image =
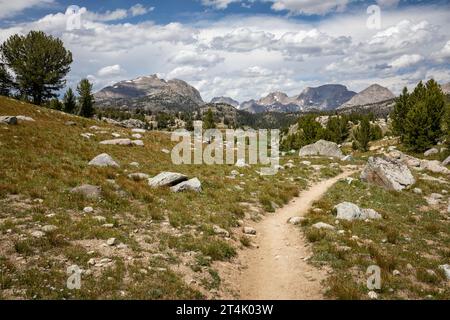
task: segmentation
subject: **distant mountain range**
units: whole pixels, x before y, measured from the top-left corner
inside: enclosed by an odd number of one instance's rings
[[[372,85],[358,93],[348,90],[346,86],[338,84],[328,84],[316,87],[309,87],[305,89],[298,95],[290,97],[285,93],[279,91],[271,93],[257,100],[251,100],[240,103],[229,97],[217,97],[212,99],[210,103],[205,103],[198,90],[184,81],[178,79],[168,80],[161,79],[156,75],[139,77],[135,79],[121,81],[106,87],[94,94],[96,106],[100,108],[139,109],[155,112],[161,111],[170,113],[179,112],[191,112],[209,107],[214,108],[220,105],[228,105],[233,107],[238,111],[254,114],[272,112],[290,113],[297,112],[322,111],[330,111],[335,110],[340,113],[350,113],[354,112],[363,113],[373,112],[375,114],[385,115],[389,113],[394,104],[395,95],[388,89],[377,84]],[[450,82],[441,86],[444,93],[450,94]]]

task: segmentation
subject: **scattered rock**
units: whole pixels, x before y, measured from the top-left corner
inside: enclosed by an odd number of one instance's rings
[[[167,149],[163,149],[160,151],[166,154],[170,154],[170,151]]]
[[[152,187],[174,186],[182,182],[187,180],[187,176],[183,175],[183,174],[171,172],[161,172],[161,173],[154,177],[149,179],[148,184]]]
[[[400,271],[398,270],[394,270],[393,273],[394,276],[398,276],[401,275]]]
[[[93,136],[95,136],[94,134],[90,133],[83,133],[79,135],[83,137],[85,137],[83,138],[89,139]]]
[[[413,191],[415,194],[422,194],[422,189],[418,188],[414,188]]]
[[[104,167],[110,166],[115,167],[119,167],[119,165],[118,163],[114,161],[112,157],[105,153],[103,153],[97,156],[89,162],[89,165],[93,166]]]
[[[132,173],[128,175],[128,178],[138,181],[140,180],[144,180],[149,179],[150,176],[148,174],[142,173]]]
[[[236,170],[232,170],[230,173],[231,176],[235,176],[239,175],[239,172]]]
[[[93,219],[99,221],[97,222],[101,222],[101,223],[106,221],[106,218],[102,216],[98,215],[96,216],[94,216]]]
[[[299,154],[300,157],[311,156],[318,156],[316,155],[331,157],[335,157],[340,159],[344,157],[339,147],[336,143],[324,140],[320,140],[315,143],[305,146],[300,149]]]
[[[346,155],[348,156],[344,156],[341,160],[342,161],[352,161],[355,159],[351,156],[353,155]]]
[[[135,128],[141,129],[143,130],[148,125],[144,122],[140,120],[136,119],[128,119],[120,122],[120,125],[126,128]],[[134,130],[136,129],[132,129]]]
[[[436,148],[432,148],[424,152],[424,156],[428,157],[428,156],[439,153],[439,150]]]
[[[301,162],[303,165],[310,166],[311,164],[311,162],[309,161],[303,161]]]
[[[145,129],[135,128],[134,127],[131,131],[134,133],[145,133],[146,131]]]
[[[117,242],[116,238],[109,238],[106,243],[108,246],[113,246],[117,244]]]
[[[132,140],[125,138],[121,138],[123,139],[114,139],[101,141],[100,144],[105,145],[132,145]]]
[[[132,145],[137,146],[144,146],[144,142],[141,140],[132,140],[131,143]]]
[[[50,233],[57,230],[58,228],[57,226],[53,225],[46,225],[41,228],[43,232],[48,233]]]
[[[313,224],[312,227],[318,229],[324,229],[331,230],[335,230],[335,227],[329,224],[323,222],[320,222]]]
[[[449,279],[450,281],[450,265],[448,264],[443,264],[445,265],[440,265],[439,268],[443,270],[448,281]]]
[[[439,162],[440,161],[435,160],[429,161],[431,160],[423,160],[421,161],[420,162],[420,168],[436,173],[446,174],[450,174],[450,170],[448,169]]]
[[[357,220],[376,219],[380,219],[383,217],[373,209],[362,209],[355,204],[348,202],[343,202],[333,207],[336,214],[337,219],[341,219],[350,221]]]
[[[245,164],[245,159],[238,159],[236,162],[235,166],[238,167],[249,167],[249,166],[246,162]]]
[[[378,185],[386,189],[400,191],[416,182],[411,172],[406,165],[398,161],[388,158],[370,157],[365,168],[361,174],[361,180]]]
[[[0,116],[0,124],[15,125],[17,125],[18,121],[17,122],[17,117],[13,116]]]
[[[35,237],[36,238],[41,238],[46,235],[45,234],[45,233],[41,231],[37,231],[39,230],[31,232],[31,236]]]
[[[78,124],[76,122],[72,121],[66,121],[65,124],[67,126],[75,126]]]
[[[137,162],[132,162],[129,164],[130,166],[139,167],[139,163]]]
[[[243,229],[243,233],[246,234],[252,235],[256,235],[256,230],[252,227],[244,227]]]
[[[290,217],[287,222],[294,225],[300,224],[301,222],[305,220],[305,218],[303,217],[297,216],[293,216],[295,217]]]
[[[143,136],[141,134],[137,133],[133,134],[132,133],[132,137],[136,139],[142,139]]]
[[[94,211],[93,207],[87,206],[89,207],[85,207],[83,210],[84,213],[92,213]]]
[[[218,235],[224,236],[225,237],[229,237],[230,235],[228,231],[216,225],[214,225],[213,228],[214,233]]]
[[[182,182],[170,188],[172,192],[180,192],[188,190],[196,192],[201,192],[202,188],[201,187],[201,182],[197,179],[199,178],[192,178],[192,179],[185,181]]]
[[[450,164],[450,156],[448,156],[442,163],[443,166],[446,166]]]
[[[89,199],[93,199],[98,198],[101,196],[101,189],[99,186],[95,186],[87,184],[83,184],[83,185],[73,188],[70,192],[75,194],[79,194]]]
[[[368,294],[369,298],[373,300],[379,299],[378,298],[378,297],[377,293],[373,291],[369,291]]]

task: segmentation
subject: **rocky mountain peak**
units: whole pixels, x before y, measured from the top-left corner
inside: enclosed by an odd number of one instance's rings
[[[339,108],[344,108],[357,106],[361,106],[371,104],[378,103],[394,99],[395,95],[388,89],[378,84],[373,84],[356,95],[351,99]]]
[[[239,106],[239,102],[229,97],[226,97],[222,96],[220,97],[214,97],[211,101],[211,103],[216,104],[221,104],[219,103],[226,104],[230,105],[236,108]]]

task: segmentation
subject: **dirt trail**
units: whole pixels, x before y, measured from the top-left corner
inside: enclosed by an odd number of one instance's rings
[[[304,259],[311,254],[309,246],[297,227],[287,223],[288,218],[295,216],[302,216],[308,211],[314,201],[319,200],[331,186],[340,179],[347,177],[354,172],[346,172],[336,177],[320,182],[302,193],[288,204],[260,222],[252,225],[258,231],[254,240],[260,248],[245,251],[240,255],[241,264],[246,267],[239,275],[234,275],[234,279],[229,279],[234,283],[233,287],[239,290],[239,299],[294,299],[298,300],[307,299],[323,299],[323,291],[320,283],[326,276],[326,271],[318,269],[308,264]]]

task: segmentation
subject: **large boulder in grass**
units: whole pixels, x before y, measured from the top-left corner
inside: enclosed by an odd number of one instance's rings
[[[192,179],[185,181],[182,182],[170,188],[172,192],[192,191],[197,192],[201,192],[201,182],[197,179],[199,178],[192,178]]]
[[[105,153],[103,153],[93,158],[89,163],[89,165],[93,166],[102,167],[106,167],[110,166],[115,167],[119,167],[119,165],[118,163],[114,161],[112,157]]]
[[[351,221],[356,220],[376,219],[380,219],[383,217],[373,209],[363,209],[359,207],[355,204],[348,202],[343,202],[333,207],[336,214],[336,218],[339,219]]]
[[[360,176],[361,180],[380,186],[388,190],[393,190],[400,191],[409,186],[414,184],[415,180],[411,172],[406,165],[396,160],[390,158],[370,157],[368,160],[367,164]]]
[[[149,186],[154,187],[174,186],[188,179],[185,175],[179,173],[169,172],[162,172],[160,173],[154,177],[149,179],[148,182]]]
[[[300,157],[311,156],[318,156],[335,157],[340,159],[344,157],[344,156],[338,145],[336,143],[324,140],[320,140],[315,143],[305,146],[300,149],[299,154]]]

